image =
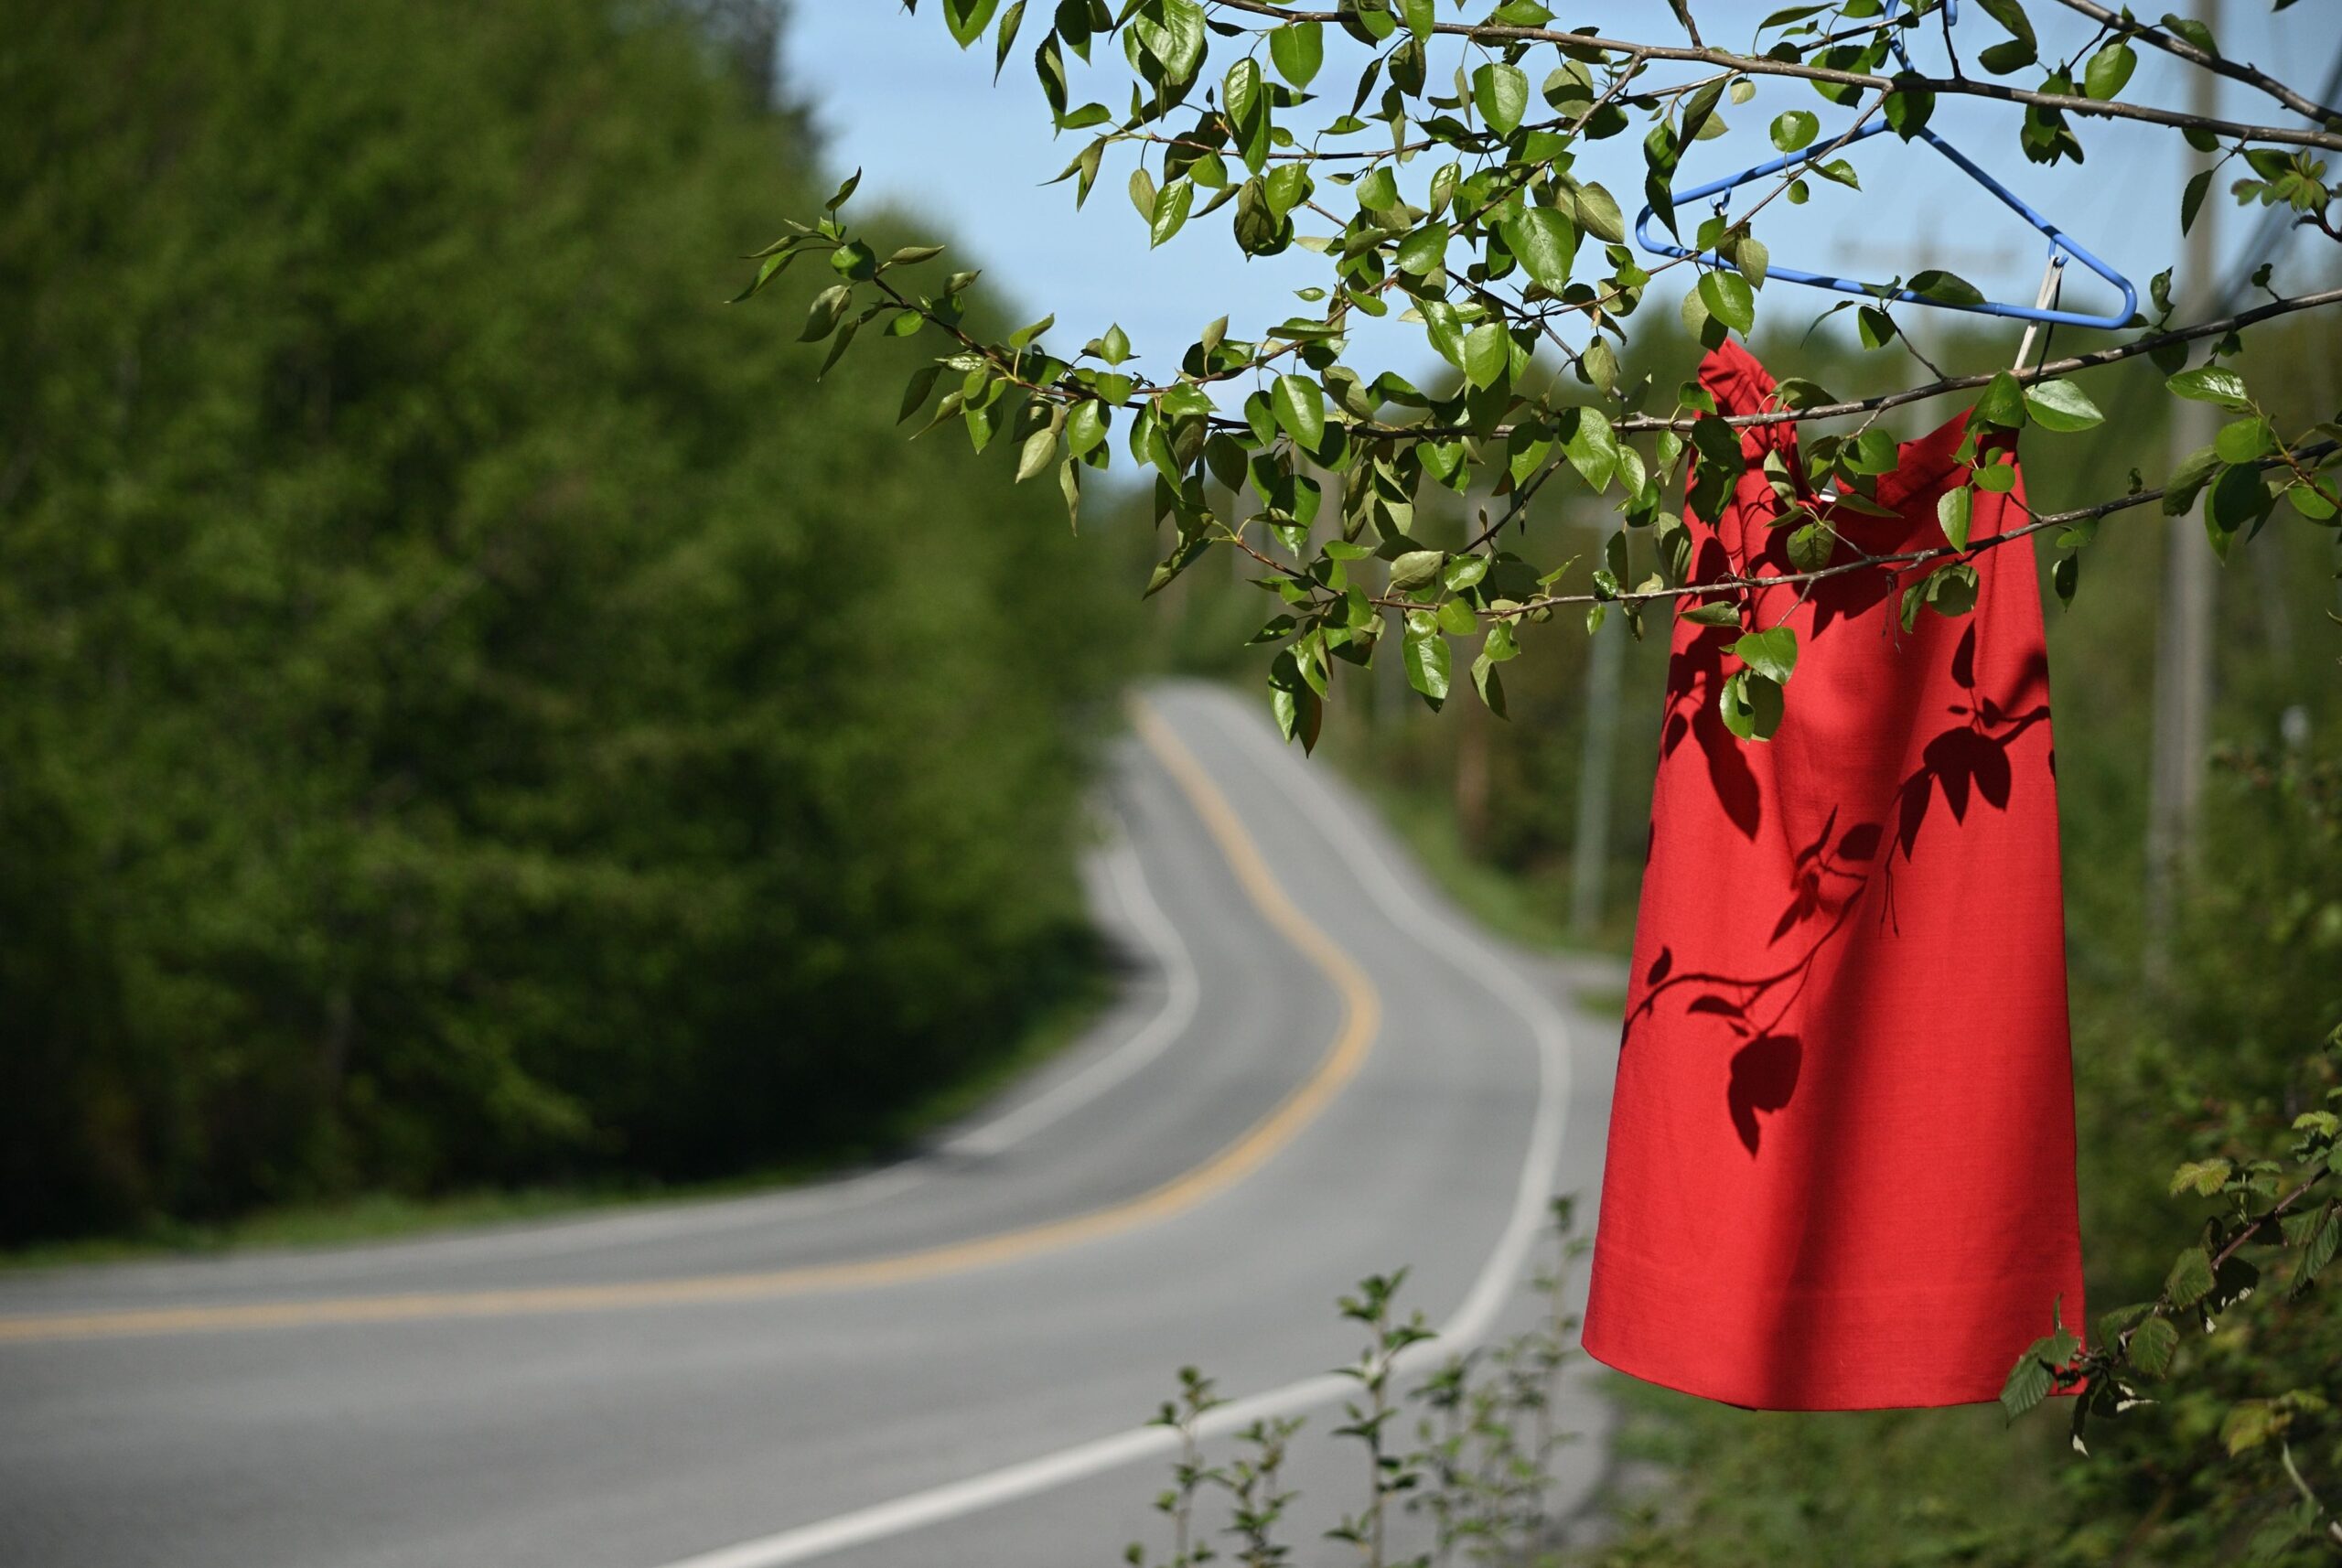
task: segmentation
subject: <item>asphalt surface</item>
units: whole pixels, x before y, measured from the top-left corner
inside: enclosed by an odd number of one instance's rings
[[[1572,1009],[1569,973],[1488,940],[1445,903],[1330,772],[1282,747],[1256,708],[1209,687],[1154,688],[1112,771],[1112,834],[1089,867],[1100,918],[1130,964],[1123,995],[1073,1049],[918,1158],[814,1188],[371,1246],[54,1271],[0,1281],[0,1563],[61,1568],[776,1568],[784,1563],[1031,1568],[1118,1562],[1125,1541],[1167,1542],[1152,1502],[1168,1475],[1167,1434],[1144,1425],[1191,1363],[1233,1400],[1214,1432],[1270,1411],[1309,1415],[1291,1474],[1300,1562],[1355,1560],[1316,1537],[1363,1495],[1364,1460],[1334,1438],[1333,1369],[1358,1348],[1332,1304],[1365,1274],[1409,1266],[1404,1299],[1448,1336],[1416,1361],[1525,1326],[1549,1194],[1595,1192],[1617,1025]],[[1606,1415],[1578,1380],[1562,1414],[1586,1440],[1565,1453],[1552,1504],[1575,1507],[1600,1471]]]

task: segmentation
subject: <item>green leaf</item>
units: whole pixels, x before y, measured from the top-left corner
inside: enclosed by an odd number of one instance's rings
[[[1711,315],[1729,327],[1745,334],[1754,326],[1754,294],[1748,281],[1736,274],[1720,269],[1711,269],[1703,274],[1698,287],[1700,297]]]
[[[1800,572],[1820,570],[1831,563],[1838,542],[1837,538],[1826,524],[1815,521],[1801,525],[1791,532],[1788,544],[1788,552],[1792,565]]]
[[[1465,332],[1455,308],[1443,299],[1424,302],[1421,308],[1428,340],[1435,351],[1459,370],[1464,368]]]
[[[1204,56],[1207,41],[1205,11],[1198,0],[1152,0],[1133,18],[1132,32],[1139,46],[1163,66],[1166,80],[1175,84],[1191,81]]]
[[[1389,585],[1393,592],[1409,593],[1429,585],[1439,579],[1446,556],[1445,552],[1436,550],[1417,550],[1402,553],[1391,563]]]
[[[1272,389],[1272,409],[1276,423],[1305,453],[1317,450],[1325,436],[1326,418],[1323,390],[1317,382],[1310,378],[1291,373],[1279,375]]]
[[[1528,102],[1530,87],[1526,74],[1517,67],[1500,60],[1481,65],[1472,77],[1473,100],[1487,125],[1499,135],[1508,135],[1520,124]]]
[[[2010,39],[1989,47],[1979,52],[1978,60],[1987,72],[1997,75],[2005,75],[2035,63],[2038,57],[2036,44],[2020,39]]]
[[[2251,416],[2231,422],[2220,430],[2215,441],[2215,449],[2223,461],[2231,464],[2250,463],[2272,450],[2275,440],[2274,432],[2263,417]]]
[[[2206,521],[2212,532],[2215,547],[2225,556],[2226,535],[2232,534],[2264,518],[2272,508],[2274,499],[2256,465],[2247,464],[2227,467],[2214,483],[2208,502]]]
[[[1937,102],[1933,91],[1915,86],[1897,89],[1887,93],[1883,103],[1884,116],[1890,129],[1906,141],[1917,135],[1931,119]]]
[[[1249,124],[1262,106],[1262,77],[1258,62],[1248,56],[1232,62],[1224,77],[1221,89],[1222,105],[1231,122],[1239,125]]]
[[[1940,615],[1955,618],[1968,614],[1975,606],[1981,585],[1979,575],[1974,565],[1963,563],[1940,566],[1929,576],[1925,585],[1928,602]]]
[[[1908,291],[1937,303],[1957,306],[1974,306],[1985,303],[1985,296],[1977,287],[1957,274],[1939,269],[1926,269],[1913,274],[1907,285]]]
[[[1027,0],[1016,0],[1004,15],[996,32],[994,81],[995,86],[1020,29]]]
[[[2218,55],[2218,49],[2210,28],[2200,20],[2166,12],[2161,21],[2165,29],[2186,39],[2208,54]]]
[[[1187,220],[1191,207],[1194,188],[1190,179],[1181,177],[1171,182],[1155,197],[1150,221],[1150,248],[1160,246],[1175,235]]]
[[[1620,450],[1611,424],[1603,413],[1592,407],[1580,407],[1574,411],[1574,423],[1564,440],[1564,450],[1571,463],[1592,489],[1598,493],[1606,489],[1616,473],[1619,461]]]
[[[2005,429],[2020,428],[2027,420],[2027,405],[2023,388],[2012,373],[2003,371],[1996,374],[1980,396],[1971,414],[1973,422]]]
[[[2313,485],[2297,481],[2285,489],[2283,493],[2297,513],[2306,520],[2316,522],[2328,521],[2337,516],[2337,509],[2333,499]]]
[[[1489,630],[1481,652],[1473,661],[1472,673],[1476,687],[1483,702],[1490,712],[1500,717],[1508,716],[1504,689],[1496,666],[1517,653],[1512,641],[1509,623],[1499,622]]]
[[[1783,624],[1764,631],[1745,634],[1735,644],[1731,652],[1743,663],[1776,682],[1786,684],[1790,678],[1798,660],[1798,640],[1794,629]]]
[[[2167,1317],[2154,1316],[2145,1318],[2131,1330],[2127,1344],[2132,1365],[2144,1376],[2160,1378],[2168,1370],[2178,1345],[2179,1336],[2177,1328]]]
[[[1435,706],[1444,702],[1449,693],[1451,683],[1451,653],[1445,639],[1435,631],[1419,635],[1411,630],[1403,639],[1403,663],[1410,686]]]
[[[898,413],[897,424],[907,421],[925,404],[943,367],[940,362],[926,364],[913,372],[907,384]]]
[[[1856,190],[1862,189],[1857,172],[1848,160],[1842,157],[1832,159],[1826,163],[1813,166],[1814,172],[1826,178]],[[1792,191],[1792,201],[1798,199]]]
[[[2040,1359],[2037,1344],[2024,1354],[2010,1372],[1999,1398],[2008,1421],[2012,1422],[2034,1409],[2047,1398],[2054,1385],[2053,1374],[2047,1365]]]
[[[1893,318],[1885,309],[1864,305],[1856,310],[1858,338],[1865,349],[1876,349],[1892,341],[1898,332]]]
[[[1462,348],[1463,368],[1471,385],[1477,388],[1493,386],[1506,372],[1510,363],[1510,342],[1500,323],[1488,322],[1475,328],[1465,338]]]
[[[945,24],[955,42],[963,49],[969,48],[983,35],[997,6],[997,0],[942,0]]]
[[[1574,192],[1578,221],[1586,231],[1609,243],[1623,243],[1626,236],[1622,212],[1616,199],[1606,188],[1598,183],[1586,183]]]
[[[2220,1436],[2229,1455],[2234,1456],[2261,1445],[2279,1430],[2271,1402],[2248,1399],[2229,1408],[2221,1426]]]
[[[2164,1289],[2165,1294],[2175,1307],[2186,1307],[2202,1300],[2213,1288],[2214,1277],[2209,1258],[2200,1247],[2190,1247],[2178,1255],[2167,1275]]]
[[[1056,457],[1057,433],[1045,426],[1032,432],[1026,439],[1020,450],[1015,478],[1020,483],[1042,472]]]
[[[1305,166],[1296,161],[1281,164],[1268,174],[1262,183],[1262,194],[1270,212],[1281,220],[1307,198],[1313,186]]]
[[[2083,85],[2086,95],[2098,100],[2111,100],[2119,94],[2135,70],[2136,56],[2126,41],[2117,38],[2099,49],[2091,58],[2085,69]]]
[[[1396,6],[1402,20],[1418,41],[1430,38],[1435,24],[1435,0],[1396,0]]]
[[[1315,21],[1302,21],[1277,27],[1270,36],[1271,59],[1281,75],[1296,89],[1305,89],[1323,63],[1322,25]]]
[[[1068,417],[1066,432],[1069,455],[1074,457],[1083,456],[1104,438],[1107,427],[1104,407],[1098,400],[1085,398],[1074,404]]]
[[[1968,545],[1972,512],[1972,491],[1964,486],[1946,491],[1939,499],[1937,510],[1939,523],[1948,542],[1955,551],[1965,551]]]
[[[2188,511],[2205,485],[2220,470],[2222,463],[2215,446],[2206,446],[2189,454],[2175,466],[2166,483],[2160,509],[2165,516],[2180,516]]]
[[[753,281],[726,303],[736,304],[748,300],[791,264],[797,253],[797,250],[777,248],[764,258]]]
[[[1481,553],[1467,553],[1448,561],[1442,569],[1441,579],[1443,585],[1451,592],[1460,593],[1477,585],[1485,577],[1490,564],[1490,557]]]
[[[2250,407],[2250,398],[2243,379],[2231,370],[2209,364],[2167,377],[2166,388],[2177,396],[2196,401],[2208,402],[2240,412]]]
[[[2214,169],[2208,167],[2192,176],[2184,189],[2180,213],[2183,236],[2190,231],[2208,190]]]
[[[1735,627],[1740,624],[1740,611],[1737,606],[1728,601],[1702,605],[1681,611],[1681,618],[1704,626],[1716,627]]]
[[[1402,272],[1420,276],[1431,274],[1442,267],[1450,239],[1450,227],[1443,222],[1427,224],[1408,235],[1398,246],[1395,255],[1395,263]]]
[[[1796,110],[1783,113],[1772,122],[1770,132],[1772,143],[1780,152],[1787,154],[1798,152],[1810,144],[1818,134],[1820,124],[1818,116],[1807,111]]]
[[[1519,218],[1500,225],[1503,241],[1535,282],[1556,297],[1566,288],[1578,242],[1577,230],[1568,218],[1555,209],[1531,206]]]
[[[2090,428],[2103,423],[2103,414],[2080,389],[2068,380],[2044,381],[2026,388],[2024,394],[2026,409],[2034,424],[2054,432],[2072,432]]]
[[[2169,1195],[2175,1197],[2190,1189],[2200,1196],[2211,1196],[2218,1193],[2232,1173],[2233,1165],[2228,1159],[2217,1158],[2208,1160],[2186,1162],[2176,1169],[2168,1185]]]
[[[2036,37],[2032,24],[2020,0],[1977,0],[1977,4],[2014,36],[2028,43],[2036,42]]]
[[[1755,670],[1744,669],[1727,678],[1719,693],[1719,713],[1727,729],[1741,740],[1768,740],[1777,732],[1784,711],[1781,686]]]
[[[800,333],[800,341],[811,342],[824,339],[834,328],[852,302],[851,285],[841,284],[822,291],[810,306],[805,324]]]

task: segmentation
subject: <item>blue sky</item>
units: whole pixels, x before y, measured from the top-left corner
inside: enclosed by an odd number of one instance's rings
[[[1056,311],[1055,342],[1077,344],[1117,321],[1160,369],[1223,311],[1238,337],[1300,309],[1291,291],[1322,280],[1323,262],[1304,251],[1249,263],[1232,247],[1224,209],[1154,252],[1124,191],[1133,156],[1118,147],[1084,210],[1075,211],[1070,185],[1045,186],[1083,144],[1082,133],[1055,139],[1029,64],[1043,0],[995,89],[988,45],[962,54],[929,4],[910,17],[892,0],[796,0],[784,46],[786,80],[812,110],[836,168],[864,167],[863,200],[882,201],[949,234],[961,265],[977,264],[1026,317]],[[1947,266],[2000,298],[2030,297],[2042,268],[2043,245],[2018,219],[1930,151],[1880,136],[1850,150],[1866,188],[1861,197],[1823,184],[1806,208],[1774,202],[1756,222],[1776,263],[1864,277]],[[2024,161],[2014,145],[2015,109],[1962,102],[1939,109],[1935,127],[2138,285],[2178,256],[2177,196],[2191,157],[2176,134],[2150,127],[2101,124],[2083,128],[2090,161],[2045,169]],[[2315,93],[2342,48],[2342,4],[2305,0],[2273,16],[2263,0],[2227,0],[2222,47]],[[1738,134],[1692,149],[1681,184],[1717,177],[1767,153],[1763,126],[1784,108],[1821,114],[1825,134],[1847,117],[1800,82],[1773,81],[1727,115]],[[1642,181],[1638,130],[1587,147],[1575,172],[1608,185],[1632,217]],[[1362,364],[1419,371],[1431,358],[1416,329],[1388,322],[1359,342]],[[2181,107],[2184,66],[2144,48],[2126,99]],[[1767,5],[1706,2],[1697,11],[1711,42],[1745,43]],[[2091,24],[2049,1],[2031,6],[2047,57],[2088,38]],[[1101,69],[1085,74],[1075,61],[1075,99],[1128,100],[1118,52],[1100,49]],[[1612,29],[1664,38],[1675,27],[1662,0],[1621,0]],[[2287,124],[2280,108],[2240,83],[2221,82],[2221,112],[2234,118]],[[1764,294],[1769,311],[1806,320],[1838,296],[1776,285]],[[1331,30],[1319,91],[1338,94],[1355,80],[1357,63]],[[1965,57],[2004,35],[1971,5],[1957,33]],[[2224,242],[2240,241],[2251,220],[2221,199]],[[1941,68],[1939,43],[1915,53],[1921,70]],[[2091,307],[2112,298],[2110,290],[2068,302]],[[1552,61],[1532,58],[1532,80]]]

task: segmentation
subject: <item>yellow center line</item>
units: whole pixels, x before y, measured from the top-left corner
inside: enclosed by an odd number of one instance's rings
[[[1242,1180],[1294,1140],[1327,1106],[1368,1057],[1380,1026],[1381,999],[1361,967],[1297,908],[1273,874],[1238,815],[1202,766],[1150,705],[1134,698],[1131,716],[1141,740],[1184,793],[1262,918],[1332,982],[1345,1012],[1336,1036],[1308,1078],[1241,1136],[1207,1161],[1144,1194],[1101,1209],[969,1240],[884,1257],[772,1271],[607,1283],[443,1292],[0,1317],[0,1342],[46,1341],[594,1311],[767,1299],[808,1293],[920,1281],[1023,1259],[1126,1232],[1176,1216]]]

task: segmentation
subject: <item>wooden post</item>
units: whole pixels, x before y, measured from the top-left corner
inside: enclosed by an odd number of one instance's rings
[[[2146,966],[2151,977],[2160,977],[2166,970],[2180,894],[2193,854],[2212,694],[2216,564],[2194,509],[2168,520],[2165,533],[2162,613],[2158,622],[2147,850]],[[2184,295],[2191,317],[2208,313],[2219,296],[2216,236],[2223,193],[2209,192],[2186,241]],[[2172,463],[2213,441],[2219,415],[2213,404],[2191,400],[2172,400]],[[2209,117],[2218,113],[2218,77],[2197,69],[2190,84],[2190,113]],[[2204,0],[2198,13],[2216,33],[2219,26],[2219,0]]]

